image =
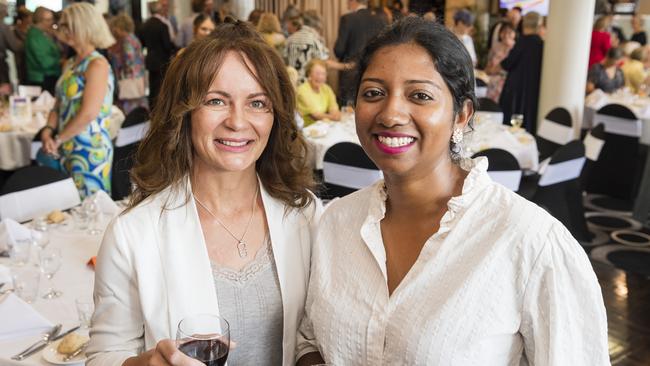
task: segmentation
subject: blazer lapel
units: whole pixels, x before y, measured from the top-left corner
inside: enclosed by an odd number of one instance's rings
[[[164,282],[166,289],[169,307],[168,312],[169,335],[173,339],[179,322],[185,317],[197,314],[219,314],[217,297],[210,263],[197,211],[188,178],[187,185],[190,195],[190,200],[185,204],[186,191],[181,190],[170,199],[170,205],[173,209],[164,211],[160,220],[160,252]]]

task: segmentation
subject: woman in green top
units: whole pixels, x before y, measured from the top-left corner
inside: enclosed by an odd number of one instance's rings
[[[325,61],[317,59],[312,59],[306,66],[307,81],[298,87],[297,92],[297,98],[298,100],[297,107],[305,122],[305,127],[318,120],[322,120],[326,119],[334,121],[340,120],[341,114],[336,100],[336,96],[330,86],[326,84],[327,78],[327,69]]]
[[[38,85],[53,94],[57,80],[61,73],[61,53],[56,43],[53,39],[53,34],[54,15],[52,11],[43,7],[38,7],[35,11],[33,16],[34,24],[27,32],[25,43],[25,55],[27,78],[29,84]]]

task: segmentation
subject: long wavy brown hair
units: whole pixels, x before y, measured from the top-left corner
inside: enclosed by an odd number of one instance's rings
[[[133,208],[150,196],[158,193],[169,187],[179,190],[186,189],[185,184],[193,165],[194,153],[191,137],[191,112],[200,106],[220,68],[227,52],[233,51],[245,58],[256,72],[251,72],[271,100],[274,118],[271,132],[267,145],[256,163],[256,170],[262,183],[271,196],[283,201],[288,207],[301,208],[310,204],[313,199],[309,190],[314,187],[313,175],[307,164],[307,145],[295,123],[295,94],[284,64],[274,49],[267,45],[253,30],[242,24],[227,24],[221,35],[218,27],[215,33],[219,36],[211,36],[193,42],[179,55],[174,58],[167,71],[152,114],[150,129],[139,145],[130,177],[136,187],[131,197],[129,209]],[[188,191],[186,199],[190,199]]]

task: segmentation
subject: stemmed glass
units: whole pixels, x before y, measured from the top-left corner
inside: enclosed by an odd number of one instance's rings
[[[515,128],[513,129],[519,130],[523,124],[523,120],[524,118],[523,114],[513,114],[511,117],[510,124]]]
[[[83,209],[90,220],[90,228],[88,233],[92,235],[97,235],[101,234],[101,230],[96,226],[98,225],[99,207],[95,197],[89,197],[84,201],[83,205]]]
[[[187,317],[181,320],[178,326],[176,338],[176,342],[179,350],[189,357],[200,361],[209,366],[224,366],[228,356],[230,344],[230,334],[229,323],[222,317],[216,315],[204,314],[200,314]]]
[[[46,277],[49,281],[50,285],[48,292],[43,295],[43,299],[51,299],[56,298],[62,295],[62,292],[54,289],[52,285],[52,279],[55,273],[58,271],[62,264],[62,258],[60,249],[56,248],[45,248],[39,253],[40,267],[41,271]]]

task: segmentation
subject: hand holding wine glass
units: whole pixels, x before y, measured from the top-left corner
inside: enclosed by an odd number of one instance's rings
[[[207,314],[200,314],[187,317],[181,320],[178,326],[177,334],[176,338],[178,349],[186,355],[203,363],[208,366],[224,366],[228,356],[230,345],[230,331],[228,322],[220,316]]]
[[[164,339],[157,343],[156,347],[137,356],[126,360],[123,365],[128,366],[170,365],[175,366],[204,366],[203,363],[184,354],[178,349],[174,340],[168,339]]]

